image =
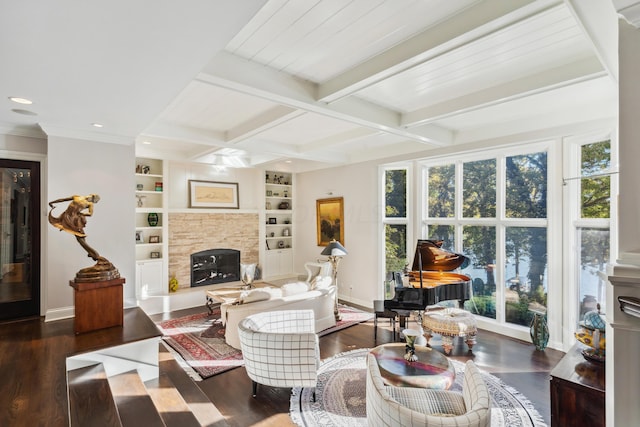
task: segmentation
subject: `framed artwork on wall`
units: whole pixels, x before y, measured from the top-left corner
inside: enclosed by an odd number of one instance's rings
[[[189,180],[189,208],[218,208],[239,209],[238,183],[216,182],[211,181]]]
[[[318,246],[327,246],[331,240],[335,239],[344,245],[344,212],[343,197],[334,198],[320,199],[316,200],[317,226],[317,241]]]

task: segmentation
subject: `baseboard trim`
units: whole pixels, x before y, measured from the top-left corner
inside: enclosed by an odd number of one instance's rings
[[[45,322],[61,320],[75,317],[75,309],[72,305],[68,307],[66,307],[48,310],[45,314]]]

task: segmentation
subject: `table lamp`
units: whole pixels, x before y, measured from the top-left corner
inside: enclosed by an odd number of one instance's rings
[[[338,297],[337,293],[338,285],[337,281],[338,263],[342,257],[348,254],[347,250],[337,241],[334,238],[324,249],[320,254],[327,256],[329,261],[332,266],[332,276],[333,282],[336,287],[336,295],[334,309],[334,315],[337,322],[341,320],[340,314],[338,308]]]

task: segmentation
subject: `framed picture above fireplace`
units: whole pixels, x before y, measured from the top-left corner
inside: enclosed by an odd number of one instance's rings
[[[189,180],[189,208],[218,208],[239,209],[238,183],[217,182],[211,181]]]

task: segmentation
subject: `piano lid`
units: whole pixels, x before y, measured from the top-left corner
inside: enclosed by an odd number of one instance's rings
[[[432,240],[421,239],[418,240],[413,262],[412,271],[451,271],[457,268],[464,268],[469,265],[469,258],[461,254],[454,253],[441,248],[443,241],[441,240],[436,241]]]

